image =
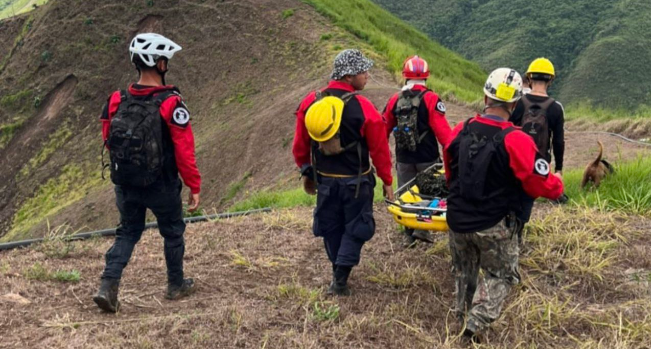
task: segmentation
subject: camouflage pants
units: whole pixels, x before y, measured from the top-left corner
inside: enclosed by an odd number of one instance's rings
[[[511,287],[519,283],[520,277],[518,270],[519,247],[516,229],[515,219],[507,218],[495,226],[486,230],[474,233],[459,233],[449,232],[451,253],[455,271],[456,310],[458,318],[462,321],[467,314],[467,327],[474,332],[483,330],[499,317],[503,303]],[[483,280],[478,280],[480,267],[483,271]]]

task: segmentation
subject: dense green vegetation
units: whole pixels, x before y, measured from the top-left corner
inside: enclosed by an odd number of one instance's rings
[[[429,80],[431,88],[444,95],[451,93],[458,99],[467,102],[473,102],[481,97],[481,87],[484,83],[485,73],[477,64],[472,63],[429,39],[423,34],[368,0],[349,0],[345,2],[337,0],[302,0],[314,7],[318,12],[329,18],[338,26],[346,30],[367,43],[382,56],[386,59],[389,70],[399,76],[403,62],[407,56],[417,54],[429,61],[433,77]]]
[[[431,36],[433,39],[475,61],[487,70],[500,66],[509,66],[524,72],[532,59],[542,56],[550,58],[556,64],[558,77],[553,92],[568,106],[580,104],[601,108],[634,111],[651,103],[651,95],[648,91],[648,82],[651,78],[651,71],[644,66],[651,54],[651,27],[647,24],[651,14],[651,3],[644,0],[551,0],[547,1],[505,0],[415,0],[407,2],[395,0],[372,0]]]

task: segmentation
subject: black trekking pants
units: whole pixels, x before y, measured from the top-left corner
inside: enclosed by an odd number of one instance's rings
[[[140,239],[144,230],[146,209],[150,209],[157,218],[159,230],[164,239],[164,252],[168,273],[168,283],[181,286],[183,278],[183,259],[185,246],[184,239],[185,224],[183,220],[181,193],[181,183],[178,178],[171,182],[160,180],[145,188],[138,188],[122,186],[115,186],[116,199],[117,207],[120,213],[120,224],[117,229],[115,242],[105,255],[106,265],[102,279],[120,279],[124,268],[128,263],[136,244]]]
[[[373,237],[375,230],[375,222],[373,216],[373,203],[374,189],[376,181],[372,173],[359,178],[345,178],[319,177],[318,182],[317,205],[314,211],[313,231],[316,236],[323,237],[326,252],[332,264],[351,267],[356,265],[360,262],[362,246]],[[361,179],[359,194],[355,199],[356,185]]]

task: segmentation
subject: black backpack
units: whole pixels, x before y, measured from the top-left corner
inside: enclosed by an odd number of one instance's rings
[[[516,129],[513,127],[509,127],[496,133],[489,139],[485,136],[474,132],[470,132],[469,127],[470,118],[464,124],[461,134],[461,139],[459,143],[459,166],[460,194],[464,199],[474,201],[481,201],[485,200],[484,193],[484,189],[489,167],[495,155],[502,144],[504,139],[508,134]]]
[[[152,98],[151,94],[147,96],[133,96],[125,90],[120,91],[121,101],[116,113],[111,120],[107,143],[109,148],[110,162],[110,173],[112,182],[117,185],[124,185],[138,187],[145,187],[155,182],[162,175],[165,158],[165,140],[163,136],[163,120],[160,114],[160,106],[164,100],[179,92],[175,88],[160,93]]]
[[[420,104],[424,95],[430,90],[425,90],[417,94],[410,90],[406,90],[401,92],[394,109],[394,114],[396,118],[396,126],[393,131],[397,150],[407,150],[412,152],[416,151],[417,146],[424,138],[427,134],[429,130],[419,133],[418,126],[418,113]]]
[[[537,103],[530,101],[525,95],[522,99],[524,109],[524,113],[522,119],[522,131],[524,132],[533,138],[540,153],[547,156],[549,152],[549,139],[550,141],[549,124],[547,118],[547,109],[553,104],[555,100],[551,98],[542,103]]]

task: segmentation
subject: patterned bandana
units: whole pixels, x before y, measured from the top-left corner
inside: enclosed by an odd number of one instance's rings
[[[333,80],[338,80],[347,75],[356,75],[368,71],[373,66],[374,62],[363,55],[362,52],[356,49],[348,49],[339,53],[334,60],[334,68],[330,78]]]

